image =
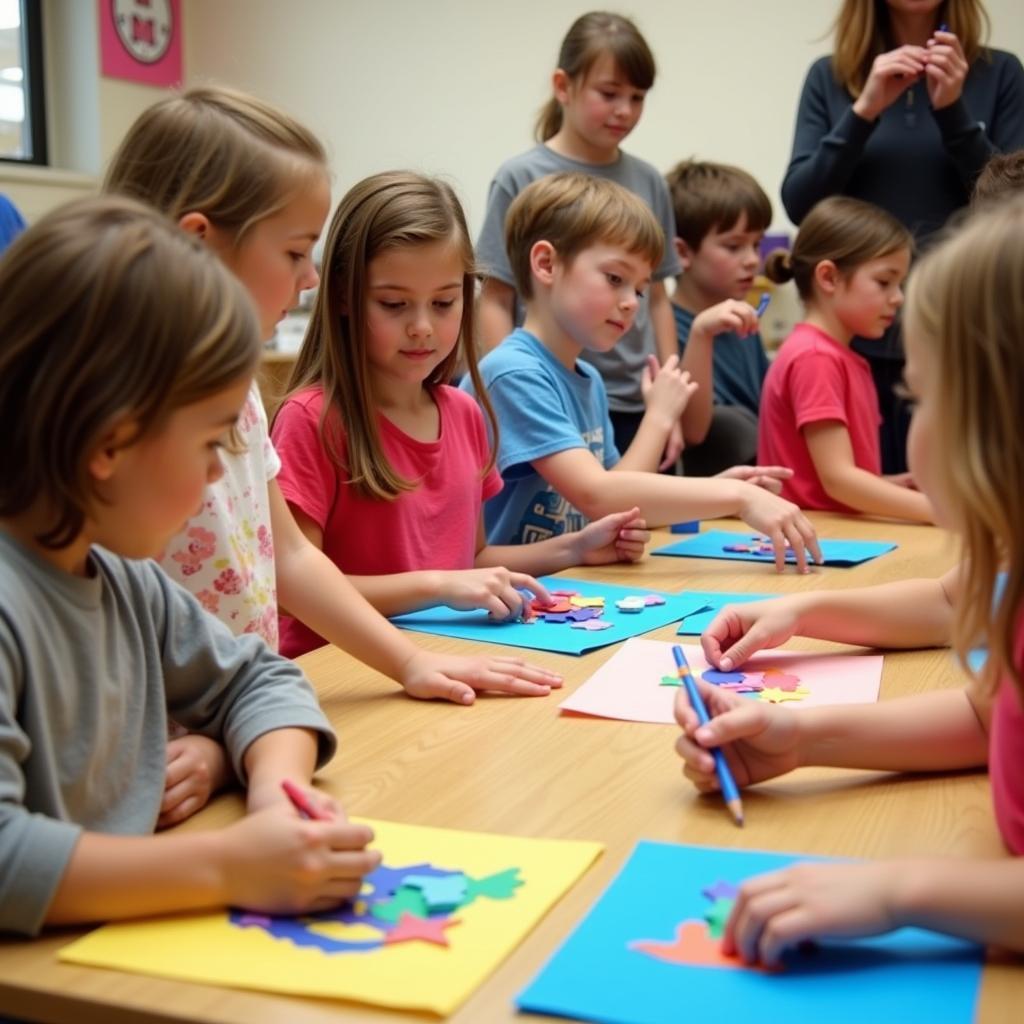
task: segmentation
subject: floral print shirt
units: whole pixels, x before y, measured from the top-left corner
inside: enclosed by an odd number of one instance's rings
[[[273,542],[271,527],[268,484],[280,471],[280,460],[269,438],[266,414],[254,383],[238,419],[236,431],[245,449],[239,454],[222,451],[223,477],[207,488],[201,508],[171,541],[159,561],[164,571],[193,594],[207,610],[222,620],[235,634],[258,633],[275,652],[278,647],[278,623]]]

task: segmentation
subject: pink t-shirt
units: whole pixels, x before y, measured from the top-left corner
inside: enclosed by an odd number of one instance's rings
[[[319,421],[324,398],[320,387],[308,388],[289,399],[279,410],[271,432],[282,464],[277,481],[286,500],[310,517],[323,530],[323,550],[343,572],[355,575],[382,575],[429,569],[460,570],[474,567],[477,534],[483,503],[502,489],[501,477],[494,468],[485,476],[483,471],[491,457],[484,419],[473,397],[454,388],[441,385],[432,392],[441,417],[438,440],[424,443],[409,436],[382,415],[377,416],[383,448],[393,468],[401,477],[418,481],[418,486],[390,501],[368,499],[354,490],[346,473],[329,456],[320,439]],[[323,639],[295,619],[281,616],[281,652],[292,658],[323,644]]]
[[[848,512],[854,511],[829,497],[819,481],[802,429],[811,424],[827,421],[841,421],[849,433],[855,465],[878,475],[881,471],[879,428],[881,421],[876,391],[868,361],[816,327],[805,323],[798,324],[780,349],[765,378],[760,405],[758,459],[760,464],[789,466],[795,475],[783,483],[783,496],[803,508]]]
[[[1019,691],[1009,676],[1004,676],[1000,683],[993,708],[989,742],[989,772],[996,818],[1003,840],[1010,851],[1016,855],[1024,855],[1024,712]],[[1014,662],[1018,667],[1024,665],[1024,615],[1020,619],[1013,652]]]

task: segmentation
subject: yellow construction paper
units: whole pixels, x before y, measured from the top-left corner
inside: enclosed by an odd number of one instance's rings
[[[417,941],[398,943],[363,952],[328,953],[318,948],[298,946],[259,927],[241,927],[230,922],[228,912],[171,917],[104,926],[60,950],[59,960],[81,964],[163,976],[194,982],[317,997],[337,998],[446,1015],[454,1011],[514,948],[603,851],[600,843],[527,838],[424,827],[363,819],[377,833],[373,846],[381,851],[385,866],[398,868],[425,862],[479,879],[516,867],[523,882],[509,899],[478,898],[451,914],[462,923],[447,930],[448,948]],[[358,941],[377,934],[371,927],[315,921],[309,929],[336,939]]]

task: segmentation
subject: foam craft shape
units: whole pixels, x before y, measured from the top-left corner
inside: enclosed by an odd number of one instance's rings
[[[289,919],[240,914],[219,913],[187,915],[108,925],[62,948],[57,956],[64,962],[163,976],[198,983],[264,990],[306,997],[334,998],[445,1015],[458,1008],[601,854],[599,843],[527,838],[433,828],[369,820],[386,865],[373,874],[377,894],[393,892],[407,876],[462,874],[467,884],[467,900],[451,917],[423,919],[407,908],[382,930],[341,922],[326,915]],[[291,925],[306,942],[274,936],[270,928]],[[436,937],[415,939],[408,931],[425,928]],[[325,946],[348,947],[329,952]]]
[[[756,548],[756,534],[711,530],[651,551],[652,555],[705,558],[713,558],[774,564],[774,555],[764,555],[751,551],[726,551],[725,546],[742,545],[751,545]],[[895,549],[898,545],[893,542],[827,539],[818,538],[826,566],[851,567],[870,560]],[[789,551],[786,556],[786,561],[791,564],[796,562],[795,554]]]
[[[617,600],[637,596],[645,599],[653,592],[601,583],[555,577],[544,577],[539,581],[548,589],[573,589],[583,598],[605,598],[600,619],[584,620],[610,622],[613,628],[594,627],[575,629],[566,624],[537,621],[530,623],[512,621],[496,622],[484,610],[458,611],[447,608],[431,608],[392,619],[395,625],[407,630],[482,642],[574,655],[580,655],[651,631],[677,621],[701,606],[690,595],[656,594],[665,604],[645,606],[639,613],[624,613],[614,606]]]
[[[736,883],[809,857],[709,848],[641,841],[614,880],[586,917],[516,1001],[520,1010],[611,1024],[678,1024],[683,1021],[747,1024],[758,1022],[821,1021],[830,1024],[862,1024],[873,1020],[906,1024],[967,1024],[974,1018],[984,952],[973,943],[917,929],[905,929],[880,937],[818,941],[812,950],[787,954],[782,971],[751,969],[721,954],[719,941],[710,938],[705,916],[713,906],[702,892],[716,879]]]
[[[670,643],[633,637],[558,705],[561,709],[594,716],[630,721],[667,724],[674,724],[673,707],[676,690],[662,683],[663,677],[675,669]],[[794,708],[843,704],[873,703],[878,697],[883,660],[881,655],[812,654],[805,652],[771,650],[760,652],[739,669],[757,680],[758,674],[780,668],[800,679],[803,686],[811,691],[789,705]],[[709,666],[700,647],[685,645],[684,650],[694,675],[699,677]],[[778,691],[785,700],[793,700],[794,694]],[[765,685],[770,687],[773,676],[769,674]]]
[[[728,604],[750,603],[781,596],[777,594],[763,594],[687,591],[682,594],[694,602],[694,611],[683,619],[677,631],[681,635],[700,635],[706,630],[719,611]]]

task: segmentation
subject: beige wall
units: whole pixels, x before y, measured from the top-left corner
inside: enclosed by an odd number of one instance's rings
[[[524,0],[500,5],[471,0],[300,0],[185,0],[188,80],[218,80],[253,91],[301,116],[329,145],[336,174],[336,196],[361,177],[388,168],[408,166],[451,176],[459,189],[474,227],[480,222],[490,178],[501,160],[530,146],[534,113],[545,98],[560,39],[576,15],[601,6],[563,0]],[[777,196],[788,157],[800,85],[811,60],[830,49],[827,30],[838,3],[833,0],[633,0],[610,8],[634,16],[655,52],[660,72],[641,123],[627,142],[627,148],[665,170],[682,157],[693,155],[739,163],[752,170],[775,201],[777,222],[785,223]],[[1024,55],[1024,1],[988,0],[994,44]]]

